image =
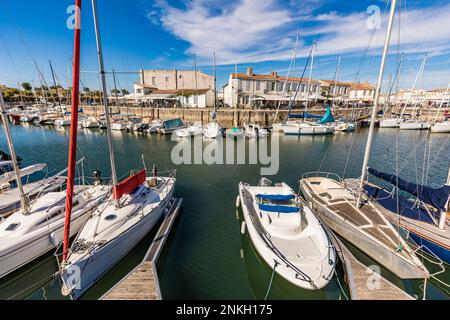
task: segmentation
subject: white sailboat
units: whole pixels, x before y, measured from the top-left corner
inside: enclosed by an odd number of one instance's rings
[[[430,128],[431,133],[450,133],[450,120],[443,121],[441,122],[437,122],[438,120],[439,114],[444,104],[444,102],[447,102],[447,105],[450,105],[450,98],[448,94],[450,87],[450,81],[449,83],[437,111],[436,115]]]
[[[272,186],[267,179],[263,178],[258,186],[250,186],[241,182],[239,186],[240,202],[244,216],[245,227],[256,250],[266,263],[279,275],[291,283],[304,289],[317,290],[324,288],[333,277],[335,268],[336,256],[334,248],[324,228],[307,205],[287,184],[283,183]]]
[[[158,221],[166,212],[172,200],[176,180],[173,173],[167,177],[157,177],[156,167],[151,178],[147,178],[147,171],[143,170],[118,184],[115,166],[114,154],[111,136],[108,100],[104,99],[104,103],[108,142],[114,188],[113,193],[89,218],[79,233],[72,247],[68,251],[68,236],[65,236],[63,256],[60,272],[63,283],[62,293],[76,299],[84,293],[110,269],[116,264],[148,234]],[[93,12],[99,64],[103,92],[106,97],[107,91],[96,1],[92,0],[92,8]],[[73,270],[77,271],[77,277],[73,277]],[[70,229],[70,222],[65,227]]]
[[[396,5],[396,0],[392,0],[391,5],[389,22],[383,52],[375,96],[375,102],[372,111],[371,121],[362,169],[361,178],[357,187],[348,187],[347,182],[342,182],[339,177],[332,179],[329,174],[322,176],[316,172],[312,175],[304,175],[299,186],[308,202],[328,227],[339,235],[347,240],[370,257],[402,279],[417,278],[429,278],[429,273],[410,247],[402,238],[380,211],[372,200],[364,194],[363,189],[365,182],[375,126],[375,119],[378,111],[380,92],[389,44]]]

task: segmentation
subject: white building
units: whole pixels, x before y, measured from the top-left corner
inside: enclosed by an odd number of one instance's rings
[[[297,101],[306,100],[308,88],[309,85],[309,96],[311,99],[318,98],[322,98],[320,95],[320,82],[316,80],[311,80],[304,78],[279,76],[277,72],[273,72],[267,75],[263,74],[254,74],[252,68],[248,68],[246,73],[234,73],[230,75],[229,82],[223,88],[223,95],[224,103],[229,106],[234,108],[238,105],[242,106],[254,104],[257,101],[280,101],[282,100],[289,101],[290,97],[294,95],[299,85],[300,87],[297,97]]]
[[[373,102],[374,100],[375,90],[375,86],[367,82],[363,83],[354,83],[350,86],[349,91],[349,95],[348,100],[352,101],[361,102]]]
[[[126,97],[126,99],[138,102],[146,101],[150,102],[159,100],[176,101],[181,105],[188,107],[200,107],[198,108],[212,107],[214,103],[214,77],[198,71],[184,70],[141,70],[139,83],[134,83],[134,93]]]

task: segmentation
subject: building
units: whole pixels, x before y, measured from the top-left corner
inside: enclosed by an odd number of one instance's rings
[[[363,102],[369,103],[374,101],[375,90],[375,86],[367,82],[363,82],[365,83],[354,83],[350,86],[348,100],[351,101],[364,103]]]
[[[309,85],[309,96],[311,99],[318,98],[324,98],[320,96],[320,82],[316,80],[305,78],[280,76],[276,71],[269,74],[255,74],[252,68],[248,68],[246,73],[234,73],[230,75],[229,82],[223,88],[223,95],[224,103],[232,108],[238,105],[253,105],[258,101],[289,101],[299,87],[299,92],[296,99],[299,101],[306,100],[308,88]]]
[[[126,100],[132,100],[136,102],[163,100],[170,101],[177,101],[181,106],[202,108],[207,107],[212,107],[214,103],[214,77],[199,71],[187,70],[140,70],[140,77],[139,82],[134,84],[134,93],[126,96]]]
[[[326,96],[324,97],[335,98],[344,99],[349,97],[350,93],[350,88],[355,84],[351,82],[345,82],[339,81],[337,82],[333,80],[319,80],[321,88],[321,95]]]

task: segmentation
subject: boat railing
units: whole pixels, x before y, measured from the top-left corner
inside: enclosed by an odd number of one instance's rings
[[[430,274],[430,278],[432,278],[436,281],[448,288],[450,288],[450,284],[446,283],[437,277],[440,274],[445,273],[446,269],[444,263],[444,261],[440,258],[432,251],[425,245],[424,246],[423,244],[414,249],[414,253],[427,261],[431,264],[432,264],[436,266],[441,269],[440,270]]]
[[[320,177],[329,179],[330,178],[337,180],[338,182],[342,182],[342,180],[340,176],[338,174],[330,172],[318,171],[314,171],[312,172],[303,173],[302,175],[302,179],[305,179],[315,177]]]

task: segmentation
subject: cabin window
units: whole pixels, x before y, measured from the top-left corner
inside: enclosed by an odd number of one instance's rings
[[[13,223],[9,225],[5,230],[6,231],[13,231],[17,229],[19,227],[20,223]]]
[[[112,221],[116,219],[117,217],[117,215],[113,214],[111,214],[105,217],[106,222],[107,221]]]

